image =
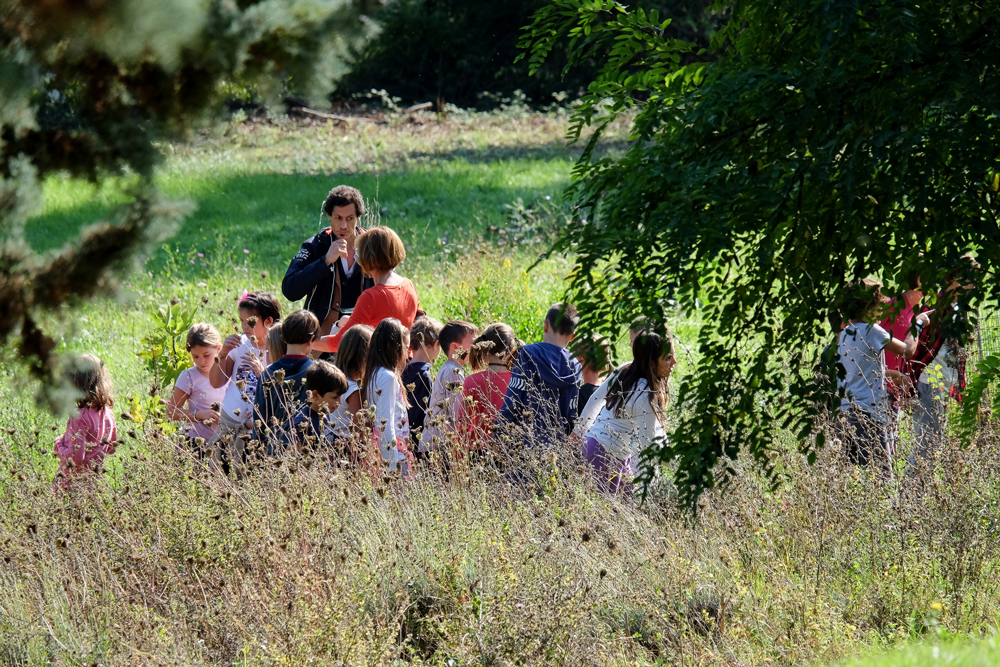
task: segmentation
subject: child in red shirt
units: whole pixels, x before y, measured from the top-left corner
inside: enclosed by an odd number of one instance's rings
[[[483,449],[492,431],[493,425],[504,399],[511,377],[511,367],[519,344],[512,328],[504,323],[496,323],[489,326],[473,341],[470,357],[471,368],[483,370],[466,378],[463,385],[463,399],[460,403],[458,424],[467,430],[468,446],[471,451]]]

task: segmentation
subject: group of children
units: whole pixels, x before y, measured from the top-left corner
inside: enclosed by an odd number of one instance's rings
[[[181,423],[188,450],[208,465],[241,477],[262,459],[308,453],[325,457],[332,465],[358,467],[377,474],[389,469],[408,477],[435,454],[447,465],[455,458],[475,458],[504,446],[546,447],[561,438],[575,437],[595,469],[601,489],[630,493],[630,479],[640,450],[662,436],[668,377],[674,362],[673,347],[665,327],[638,327],[631,332],[633,359],[602,380],[610,351],[606,341],[573,345],[580,316],[571,304],[555,303],[544,316],[543,341],[525,346],[510,325],[495,322],[482,330],[466,320],[441,323],[420,312],[408,328],[398,318],[386,317],[374,324],[355,323],[338,331],[335,355],[322,342],[321,323],[310,310],[298,310],[283,318],[277,298],[265,292],[243,293],[237,302],[241,333],[223,337],[210,323],[191,325],[185,344],[193,365],[181,373],[165,406],[168,417]],[[82,395],[77,413],[55,447],[62,464],[56,486],[63,488],[81,471],[99,469],[104,458],[114,452],[116,437],[109,377],[99,360],[86,354],[71,379]],[[433,365],[442,352],[446,359],[434,378]],[[589,400],[579,402],[582,387]]]
[[[965,384],[965,356],[963,343],[954,333],[962,328],[957,322],[964,317],[958,305],[961,294],[973,288],[971,281],[979,265],[970,257],[964,257],[962,268],[947,276],[945,288],[938,296],[935,310],[920,305],[923,298],[919,276],[914,276],[908,289],[897,299],[885,299],[881,293],[881,284],[873,280],[859,280],[848,284],[846,304],[835,315],[835,324],[840,324],[837,346],[838,359],[844,370],[843,376],[838,378],[838,390],[842,403],[838,434],[852,463],[877,467],[885,477],[891,477],[898,438],[900,417],[906,409],[912,413],[914,446],[907,463],[906,476],[913,477],[944,438],[946,413],[950,402],[960,400]]]

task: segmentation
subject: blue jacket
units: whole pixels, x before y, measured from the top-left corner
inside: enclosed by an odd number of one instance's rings
[[[565,348],[543,342],[526,346],[520,350],[512,372],[511,380],[497,419],[498,431],[523,437],[526,445],[539,444],[550,444],[571,432],[578,413],[579,378],[582,366]],[[526,413],[530,413],[530,422],[526,417]]]
[[[268,456],[274,455],[282,448],[275,448],[276,443],[287,444],[291,439],[292,420],[305,398],[305,374],[314,361],[310,358],[292,358],[285,356],[273,363],[261,374],[255,398],[254,421],[255,438],[264,444]],[[284,372],[283,382],[277,382],[274,374],[280,370]]]
[[[282,283],[282,292],[287,300],[294,302],[305,297],[304,309],[313,312],[322,324],[331,310],[355,307],[356,296],[348,303],[339,303],[338,284],[339,275],[338,262],[328,267],[324,260],[333,240],[328,228],[303,242],[299,251],[291,261]],[[357,294],[373,286],[372,278],[362,276],[359,268],[355,277],[361,284]]]

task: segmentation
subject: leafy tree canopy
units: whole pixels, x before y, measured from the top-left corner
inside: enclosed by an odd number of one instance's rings
[[[55,364],[54,341],[39,330],[39,316],[65,303],[115,288],[115,276],[128,268],[135,249],[166,234],[184,208],[159,198],[152,184],[153,170],[162,158],[153,141],[181,136],[221,106],[224,89],[235,79],[288,82],[307,91],[317,82],[328,90],[331,64],[367,35],[363,4],[346,0],[110,0],[101,2],[0,0],[0,201],[0,343],[15,340],[16,354],[27,361],[34,376],[51,381]],[[117,176],[130,201],[114,222],[98,222],[60,251],[37,257],[23,241],[23,222],[39,208],[39,182],[56,171],[100,181]]]
[[[601,128],[618,114],[635,109],[633,143],[621,160],[581,158],[569,191],[582,212],[555,249],[578,256],[571,284],[586,325],[614,333],[640,312],[665,319],[674,304],[703,318],[696,365],[679,385],[680,416],[667,444],[654,453],[662,460],[679,459],[678,487],[687,501],[733,472],[727,461],[746,451],[773,474],[769,454],[783,429],[792,428],[807,455],[824,443],[822,432],[811,438],[827,402],[837,408],[835,341],[846,280],[874,276],[884,281],[886,294],[901,293],[910,275],[918,272],[932,306],[949,273],[970,271],[960,256],[972,251],[982,267],[974,290],[958,295],[965,312],[995,301],[1000,234],[997,218],[1000,145],[1000,5],[959,1],[923,3],[901,0],[739,0],[714,7],[730,17],[712,41],[712,62],[683,61],[696,47],[665,36],[666,25],[655,15],[629,9],[611,0],[555,0],[536,14],[521,40],[533,69],[561,44],[569,43],[570,67],[609,45],[611,54],[578,111],[573,137],[585,123]],[[972,317],[942,324],[962,336],[976,320]]]
[[[596,53],[579,62],[573,71],[565,72],[566,49],[559,49],[528,78],[528,63],[517,61],[519,32],[534,12],[547,5],[547,0],[505,0],[501,2],[485,2],[481,0],[393,0],[375,17],[381,28],[380,34],[366,44],[349,73],[338,82],[336,96],[345,96],[381,88],[409,103],[442,99],[464,107],[490,105],[490,100],[480,97],[481,92],[510,97],[519,89],[538,106],[553,103],[552,93],[565,92],[575,99],[593,78],[606,54]],[[639,0],[638,5],[647,9],[657,8],[661,14],[674,20],[668,29],[672,36],[706,45],[716,22],[704,12],[711,0]]]

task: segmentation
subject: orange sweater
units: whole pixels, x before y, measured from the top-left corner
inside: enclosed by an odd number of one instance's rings
[[[362,292],[348,321],[336,335],[323,337],[315,349],[336,352],[344,333],[353,326],[361,324],[376,327],[383,319],[394,318],[400,320],[403,326],[408,329],[412,326],[419,306],[419,300],[413,283],[405,277],[400,285],[394,286],[376,285]]]

